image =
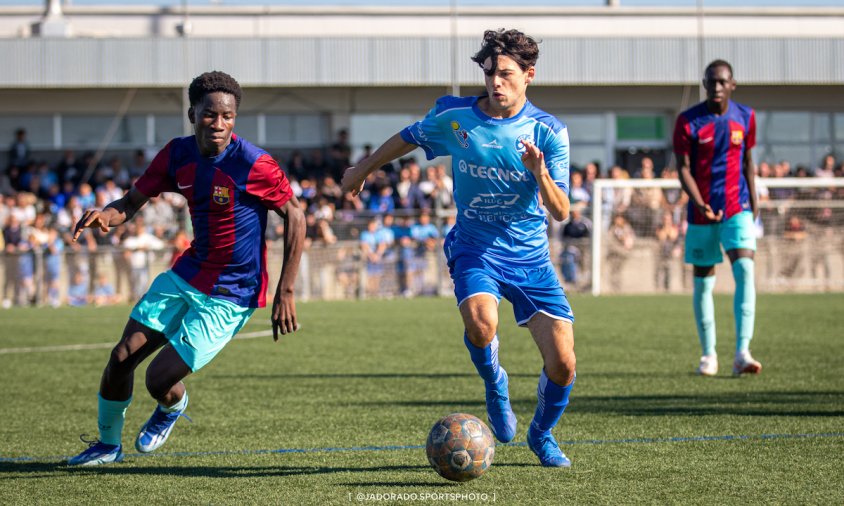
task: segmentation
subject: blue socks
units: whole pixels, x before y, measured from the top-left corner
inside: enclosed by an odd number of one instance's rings
[[[736,285],[733,304],[737,338],[736,345],[736,353],[747,352],[754,332],[755,308],[756,295],[754,281],[754,260],[744,257],[736,260],[732,265],[732,270]]]
[[[468,338],[467,334],[464,331],[464,343],[470,354],[471,359],[480,375],[487,385],[493,385],[499,382],[500,376],[500,370],[498,356],[499,341],[497,335],[493,339],[490,344],[483,348],[475,346]]]
[[[576,376],[569,385],[563,386],[557,384],[549,379],[544,369],[543,369],[538,383],[537,394],[538,401],[536,411],[530,427],[532,431],[546,432],[551,430],[558,422],[569,402],[569,396],[575,382]]]
[[[716,338],[714,308],[713,294],[713,290],[715,282],[715,276],[708,276],[706,277],[694,277],[694,281],[693,304],[696,324],[703,355],[710,355],[715,354],[715,348]]]
[[[125,412],[131,402],[131,397],[125,401],[112,401],[104,399],[98,393],[98,425],[101,442],[110,445],[121,445],[121,437],[125,419]]]

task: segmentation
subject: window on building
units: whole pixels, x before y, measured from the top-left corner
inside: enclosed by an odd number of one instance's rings
[[[311,148],[329,145],[328,120],[325,114],[273,114],[265,117],[266,147],[285,148]]]
[[[8,147],[15,138],[15,132],[22,127],[27,133],[27,141],[32,149],[50,149],[54,147],[54,139],[53,116],[21,116],[0,116],[0,142],[4,147]]]
[[[121,118],[113,128],[114,116],[101,115],[64,115],[61,120],[62,142],[64,147],[83,149],[95,149],[104,143],[108,147],[133,147],[145,145],[147,140],[146,131],[147,125],[146,116],[138,115],[128,115]]]
[[[607,162],[607,149],[606,145],[607,129],[606,115],[602,113],[588,114],[563,114],[556,115],[567,126],[570,142],[570,167],[581,169],[587,164],[593,162],[598,162],[601,166],[605,166]]]
[[[753,154],[756,160],[771,163],[787,160],[794,167],[801,165],[811,169],[817,167],[824,156],[828,154],[840,154],[844,152],[844,114],[838,113],[799,111],[757,111],[757,146]]]
[[[162,147],[173,138],[180,137],[185,135],[184,128],[184,117],[180,115],[154,115],[154,138],[156,147]]]

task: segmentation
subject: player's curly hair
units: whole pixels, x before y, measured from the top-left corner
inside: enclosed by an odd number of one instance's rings
[[[486,58],[492,58],[492,68],[484,71],[489,75],[495,72],[497,65],[497,57],[501,55],[507,56],[513,59],[524,72],[536,64],[539,54],[538,41],[527,35],[514,29],[508,30],[502,28],[498,30],[488,30],[484,33],[482,46],[479,52],[472,57],[473,61],[483,68]]]
[[[238,82],[232,76],[220,71],[210,71],[197,76],[191,83],[188,92],[190,105],[195,106],[202,100],[205,95],[215,92],[222,92],[234,95],[238,109],[241,102],[242,90]]]
[[[725,67],[729,70],[731,78],[733,77],[733,69],[730,63],[722,59],[716,59],[707,65],[706,69],[704,71],[704,78],[710,70],[719,67]]]

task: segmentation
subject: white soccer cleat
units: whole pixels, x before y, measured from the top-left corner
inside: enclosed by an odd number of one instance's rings
[[[712,354],[710,355],[705,355],[701,357],[699,365],[696,371],[698,375],[707,376],[715,376],[718,371],[718,360],[716,354]]]
[[[741,352],[736,354],[733,366],[733,376],[739,376],[745,374],[759,374],[762,369],[762,365],[750,355],[749,351]]]

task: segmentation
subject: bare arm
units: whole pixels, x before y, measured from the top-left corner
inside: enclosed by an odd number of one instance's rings
[[[537,146],[526,140],[522,142],[526,146],[526,150],[521,159],[526,168],[533,174],[538,184],[543,203],[555,220],[560,221],[567,219],[569,215],[570,203],[567,195],[557,185],[553,180],[545,164],[544,155]]]
[[[279,330],[282,335],[294,332],[298,327],[294,295],[294,287],[301,257],[304,248],[305,232],[305,216],[295,195],[277,212],[284,222],[284,241],[283,262],[281,272],[273,302],[272,313],[273,338],[277,341]]]
[[[398,132],[380,146],[373,154],[363,160],[355,166],[347,168],[341,180],[342,191],[357,195],[361,190],[365,180],[368,175],[377,169],[395,159],[405,155],[416,149],[416,145],[406,143]]]
[[[691,172],[691,164],[689,155],[676,153],[676,157],[679,165],[679,178],[682,188],[692,201],[693,205],[711,221],[718,222],[723,216],[723,210],[720,210],[716,215],[708,203],[704,202],[697,185]]]
[[[758,210],[757,195],[755,187],[755,173],[756,169],[752,154],[752,149],[745,149],[742,166],[743,173],[746,181],[750,198],[751,211],[752,211],[754,218],[758,217]]]
[[[110,203],[101,210],[93,209],[86,210],[74,228],[73,241],[76,241],[85,228],[99,228],[104,232],[108,232],[111,227],[120,225],[132,219],[137,212],[145,205],[149,198],[133,186],[123,197]]]

